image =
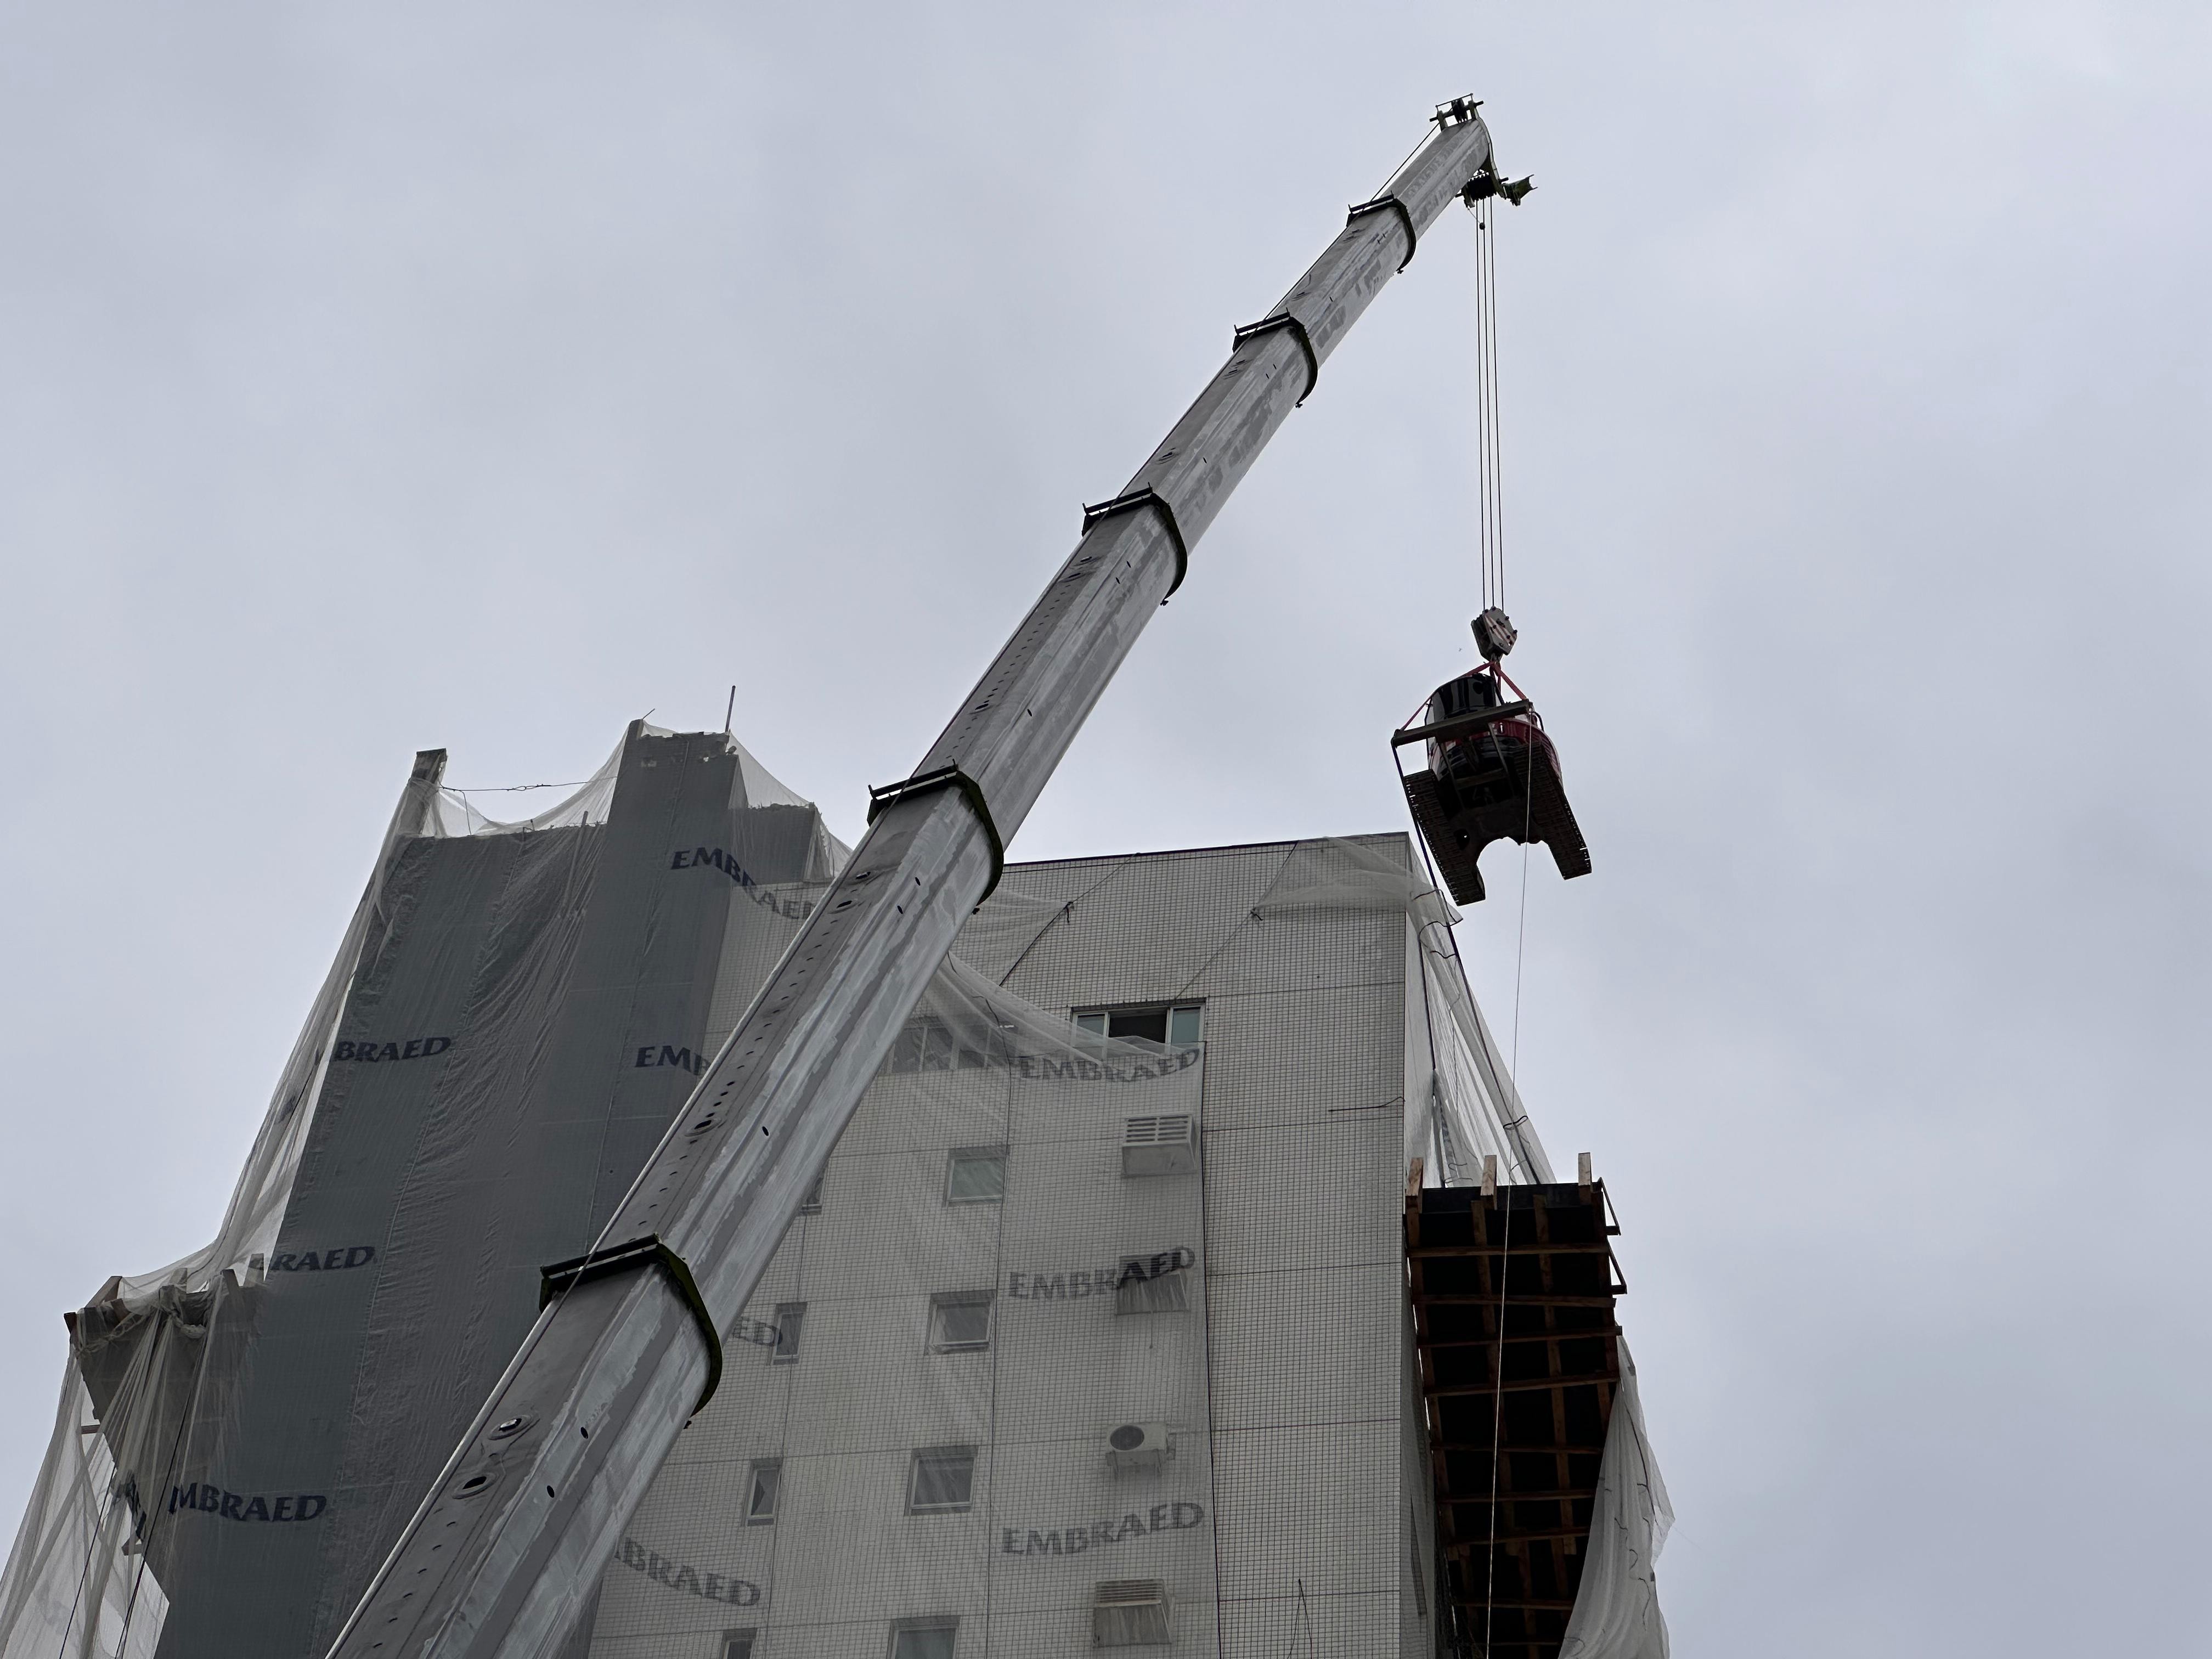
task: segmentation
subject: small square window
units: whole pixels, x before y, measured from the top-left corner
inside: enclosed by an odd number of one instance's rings
[[[949,1155],[945,1200],[948,1203],[997,1202],[1003,1197],[1005,1188],[1006,1147],[1000,1146],[956,1148]]]
[[[775,1340],[772,1358],[774,1363],[794,1362],[799,1354],[801,1331],[807,1307],[805,1303],[787,1303],[776,1305],[775,1312]]]
[[[1107,1035],[1108,1015],[1103,1012],[1076,1012],[1073,1021],[1079,1029],[1088,1033],[1101,1036]]]
[[[941,1293],[932,1297],[931,1343],[934,1352],[945,1352],[987,1350],[991,1343],[994,1297],[992,1291]]]
[[[957,1619],[947,1617],[902,1621],[894,1626],[888,1659],[956,1659]]]
[[[1169,1016],[1167,1042],[1172,1047],[1195,1046],[1201,1039],[1201,1007],[1196,1004],[1171,1007]]]
[[[752,1659],[757,1631],[753,1628],[723,1631],[718,1659]]]
[[[914,1453],[910,1472],[908,1510],[910,1514],[963,1512],[971,1507],[975,1449],[972,1445],[919,1449]]]
[[[823,1181],[827,1176],[817,1176],[808,1190],[802,1202],[799,1213],[805,1215],[818,1214],[821,1211]]]
[[[745,1518],[747,1525],[773,1524],[776,1517],[782,1468],[782,1459],[756,1460],[750,1466],[750,1477]]]

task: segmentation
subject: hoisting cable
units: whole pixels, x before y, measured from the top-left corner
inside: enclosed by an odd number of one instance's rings
[[[1504,551],[1502,512],[1502,450],[1500,442],[1497,337],[1493,198],[1468,204],[1476,221],[1476,320],[1477,416],[1480,582],[1484,609],[1505,607]]]
[[[1476,222],[1476,325],[1479,532],[1483,608],[1504,612],[1506,603],[1498,362],[1494,222],[1498,197],[1467,203]],[[1501,1477],[1504,1378],[1512,1210],[1509,1187],[1501,1182],[1497,1197],[1504,1216],[1498,1265],[1496,1324],[1492,1343],[1493,1408],[1488,1544],[1486,1558],[1483,1652],[1492,1652]],[[1524,785],[1520,904],[1516,935],[1512,1029],[1508,1073],[1518,1099],[1518,1042],[1525,938],[1529,830],[1533,814],[1533,791]],[[1510,687],[1500,658],[1491,657],[1488,665],[1496,683]]]

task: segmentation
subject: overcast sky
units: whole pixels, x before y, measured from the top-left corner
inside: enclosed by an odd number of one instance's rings
[[[0,842],[2,1538],[42,1452],[65,1350],[60,1310],[207,1239],[416,749],[447,746],[455,784],[581,780],[633,719],[718,728],[733,683],[738,734],[852,838],[871,784],[906,773],[1103,499],[1451,95],[1483,96],[1504,164],[1540,188],[1498,231],[1508,571],[1517,675],[1547,714],[1597,867],[1571,886],[1533,867],[1518,1041],[1524,1090],[1555,1158],[1591,1150],[1625,1219],[1626,1321],[1680,1520],[1660,1583],[1686,1656],[2204,1651],[2207,1172],[2206,549],[2212,20],[2191,3],[935,5],[37,4],[0,3],[0,707],[11,764]],[[1034,858],[1403,828],[1384,737],[1431,686],[1473,661],[1472,229],[1455,209],[1376,304],[1209,536],[1012,849]],[[1513,1026],[1517,851],[1502,848],[1462,940],[1494,1024]]]

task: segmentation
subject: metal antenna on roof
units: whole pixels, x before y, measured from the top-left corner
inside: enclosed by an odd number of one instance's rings
[[[726,712],[725,736],[729,738],[732,734],[734,701],[737,687],[733,684],[731,688]]]

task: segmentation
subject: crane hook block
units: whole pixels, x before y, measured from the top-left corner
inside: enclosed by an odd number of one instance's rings
[[[1480,653],[1488,661],[1495,663],[1510,653],[1517,639],[1517,633],[1507,615],[1499,607],[1492,606],[1486,610],[1470,623]]]
[[[1394,735],[1394,748],[1425,742],[1428,766],[1401,778],[1415,820],[1454,901],[1464,905],[1480,902],[1486,896],[1479,868],[1480,854],[1494,840],[1546,844],[1562,878],[1570,878],[1590,873],[1591,858],[1565,793],[1557,753],[1531,705],[1525,700],[1503,702],[1493,660],[1437,689],[1426,707],[1425,721]]]

